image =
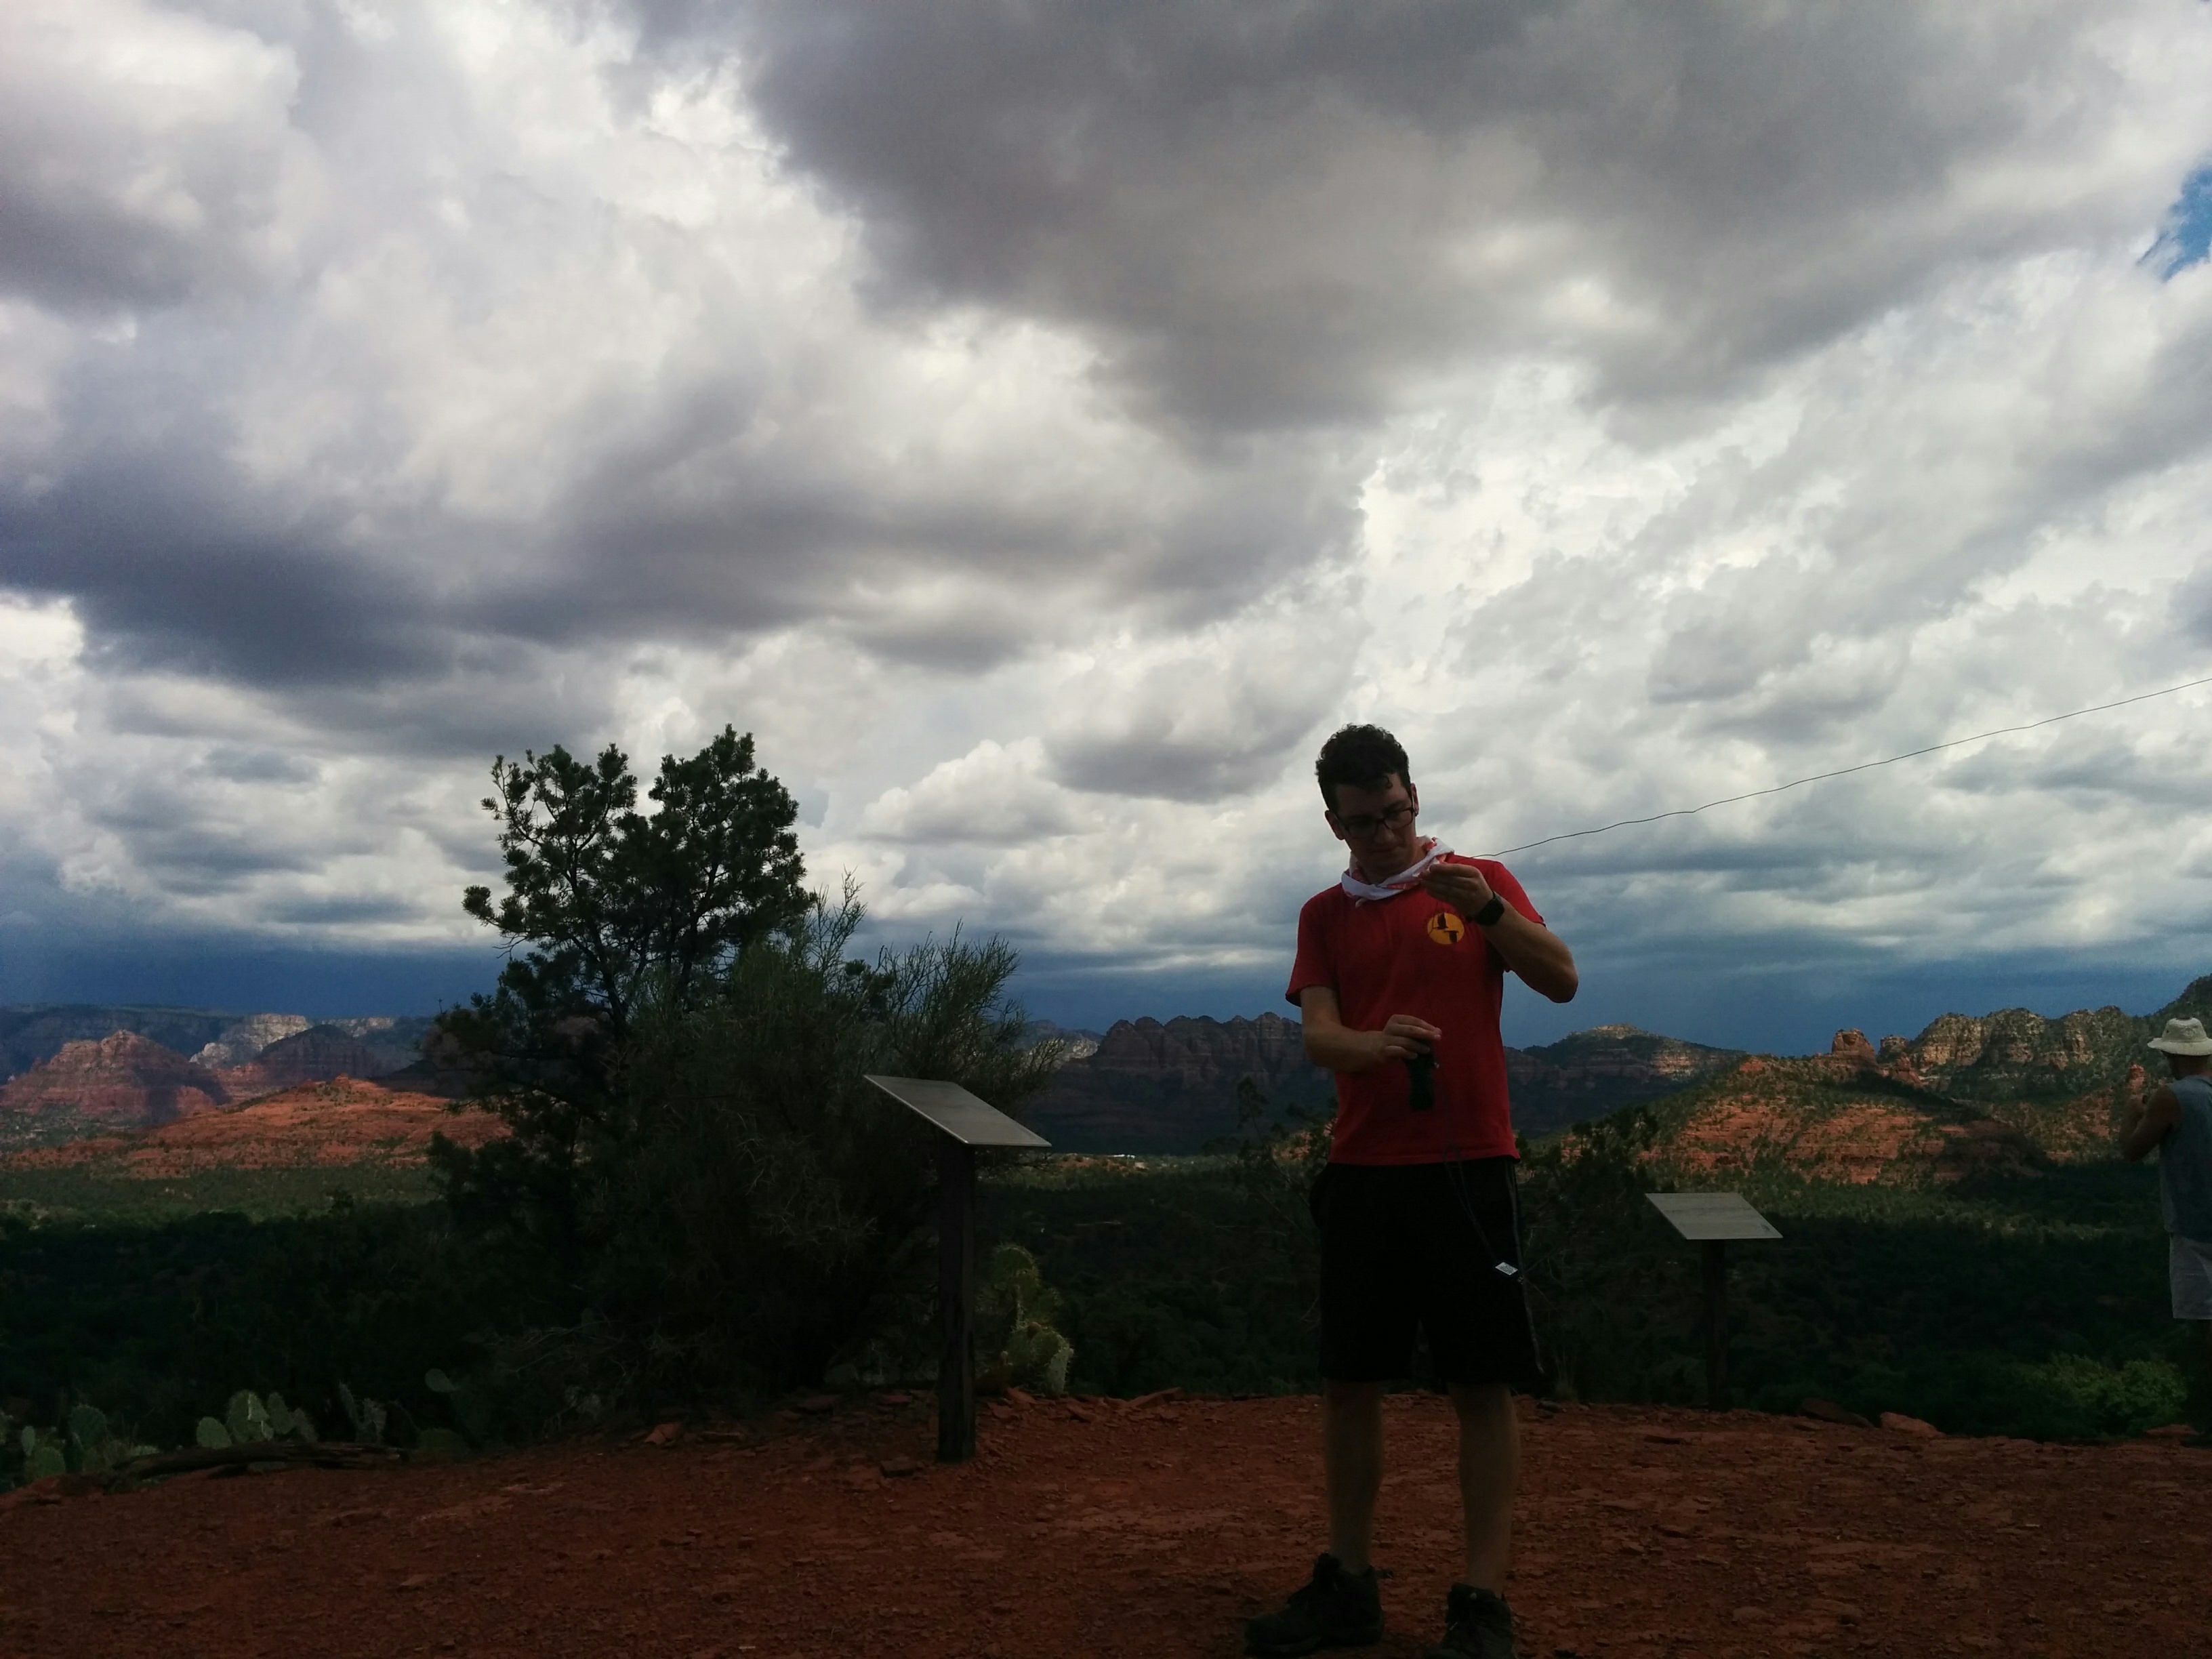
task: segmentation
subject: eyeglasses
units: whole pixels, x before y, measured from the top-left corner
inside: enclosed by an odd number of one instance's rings
[[[1403,828],[1414,817],[1416,809],[1413,805],[1403,803],[1393,806],[1378,815],[1341,816],[1337,818],[1337,824],[1348,838],[1370,839],[1385,827],[1394,830]]]

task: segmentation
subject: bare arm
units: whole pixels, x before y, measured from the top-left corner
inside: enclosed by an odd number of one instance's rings
[[[2119,1150],[2129,1161],[2142,1161],[2179,1121],[2180,1104],[2171,1086],[2162,1084],[2147,1097],[2132,1100],[2125,1110],[2119,1138]]]
[[[1571,1002],[1578,990],[1578,974],[1570,948],[1543,925],[1522,915],[1508,900],[1498,921],[1482,931],[1504,963],[1532,988],[1554,1002]],[[1440,863],[1431,867],[1420,880],[1424,890],[1471,918],[1486,908],[1496,894],[1479,869],[1465,864]]]
[[[1299,994],[1304,1051],[1315,1064],[1338,1073],[1364,1072],[1430,1052],[1430,1045],[1443,1035],[1437,1027],[1410,1015],[1393,1015],[1380,1030],[1356,1030],[1343,1023],[1336,993],[1328,987],[1308,987]]]

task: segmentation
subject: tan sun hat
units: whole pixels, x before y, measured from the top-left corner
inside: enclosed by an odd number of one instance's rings
[[[2168,1054],[2187,1056],[2212,1056],[2212,1037],[2208,1037],[2203,1021],[2194,1018],[2170,1018],[2162,1035],[2150,1041],[2148,1047]]]

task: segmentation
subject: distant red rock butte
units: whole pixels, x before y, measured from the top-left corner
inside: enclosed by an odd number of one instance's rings
[[[219,1074],[234,1098],[243,1099],[306,1083],[331,1079],[337,1077],[371,1078],[389,1068],[368,1045],[327,1025],[318,1024],[273,1042],[248,1063],[223,1071]]]
[[[77,1168],[135,1180],[173,1178],[218,1169],[289,1169],[367,1164],[406,1165],[422,1163],[434,1132],[472,1147],[507,1133],[503,1121],[483,1111],[453,1112],[442,1097],[387,1089],[372,1082],[343,1077],[302,1085],[243,1105],[205,1111],[152,1127],[90,1136],[0,1158],[0,1168],[44,1169]]]
[[[9,1081],[0,1091],[0,1110],[44,1120],[72,1120],[89,1124],[134,1127],[163,1123],[228,1103],[233,1097],[217,1074],[150,1039],[119,1030],[102,1040],[68,1042],[55,1055]]]

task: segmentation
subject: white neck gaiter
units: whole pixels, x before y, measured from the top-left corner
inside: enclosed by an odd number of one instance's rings
[[[1380,884],[1369,883],[1362,878],[1356,861],[1348,865],[1340,879],[1341,888],[1357,902],[1376,902],[1386,901],[1418,886],[1422,875],[1434,865],[1449,855],[1450,850],[1433,837],[1423,840],[1421,854],[1414,863]]]

